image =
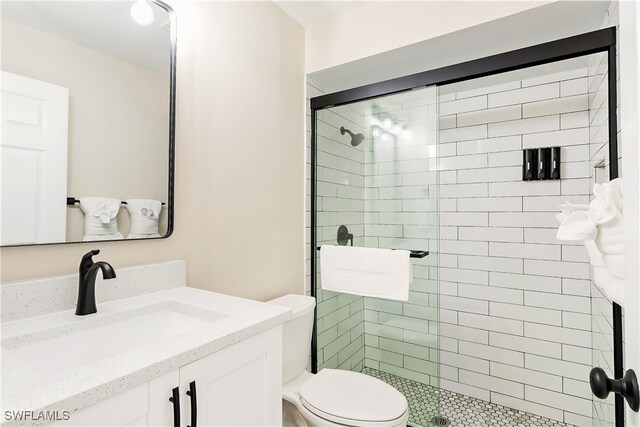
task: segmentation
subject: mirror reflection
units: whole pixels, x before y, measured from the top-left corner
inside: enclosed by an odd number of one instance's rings
[[[124,1],[26,1],[1,3],[2,116],[0,244],[4,246],[85,241],[151,238],[167,235],[169,219],[169,178],[172,30],[172,16],[162,3],[143,0],[138,2]]]

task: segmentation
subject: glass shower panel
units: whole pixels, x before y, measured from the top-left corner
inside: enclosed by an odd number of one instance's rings
[[[589,56],[588,78],[589,112],[589,130],[590,186],[609,181],[609,166],[610,162],[608,148],[609,137],[608,106],[608,75],[607,56],[604,52]],[[610,378],[614,378],[613,329],[613,320],[612,303],[592,280],[591,285],[591,320],[592,342],[592,366],[603,368]],[[612,394],[605,399],[593,398],[592,417],[594,426],[604,426],[613,427],[615,423],[615,398]]]
[[[344,225],[352,236],[353,245],[361,247],[364,243],[364,143],[352,146],[350,136],[345,130],[343,135],[339,129],[347,129],[355,135],[364,133],[364,119],[362,113],[352,106],[348,105],[316,111],[316,226],[315,231],[317,247],[324,244],[337,244],[337,233],[340,226]],[[320,270],[320,253],[317,252],[316,292],[317,306],[317,321],[316,325],[318,370],[325,368],[334,368],[359,371],[363,368],[365,355],[364,342],[364,297],[322,290],[322,274]]]
[[[344,224],[353,236],[353,246],[430,251],[425,258],[412,258],[413,278],[408,301],[404,302],[323,291],[318,251],[317,256],[317,346],[318,368],[336,368],[360,371],[382,379],[402,391],[410,402],[410,425],[428,425],[438,413],[436,390],[439,384],[438,357],[438,238],[439,228],[436,160],[437,152],[437,92],[434,86],[317,111],[316,123],[316,204],[317,208],[316,233],[317,245],[337,243],[338,228]]]
[[[350,105],[316,111],[316,225],[315,231],[317,247],[324,244],[337,244],[337,233],[340,226],[345,226],[352,235],[353,246],[362,246],[364,241],[364,144],[352,146],[350,135],[345,131],[341,133],[340,128],[347,129],[355,135],[364,133],[364,120],[362,114]],[[335,368],[359,371],[364,367],[364,298],[356,295],[342,294],[323,290],[319,255],[317,251],[316,293],[317,305],[317,350],[318,370],[325,368]]]
[[[439,87],[439,154],[438,158],[440,203],[440,347],[442,395],[459,404],[441,406],[442,412],[455,424],[460,400],[456,396],[464,395],[475,409],[465,415],[466,422],[476,419],[498,424],[501,416],[511,425],[540,425],[547,423],[578,425],[612,425],[612,397],[608,401],[592,400],[588,380],[591,366],[601,366],[612,376],[611,305],[592,282],[588,254],[580,241],[561,241],[555,238],[559,224],[556,217],[562,203],[589,204],[593,181],[598,175],[607,180],[606,79],[589,70],[606,68],[606,56],[596,55],[576,58]],[[560,179],[523,180],[523,150],[534,150],[543,160],[548,147],[560,147]],[[505,411],[505,407],[521,411]]]

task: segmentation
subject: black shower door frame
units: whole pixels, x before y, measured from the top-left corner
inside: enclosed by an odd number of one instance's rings
[[[599,30],[528,47],[401,77],[316,97],[310,99],[311,109],[311,199],[310,203],[311,215],[310,273],[311,277],[311,295],[317,299],[317,267],[316,252],[317,248],[316,225],[317,216],[316,203],[316,174],[317,158],[316,123],[317,111],[323,109],[407,91],[432,85],[439,86],[564,60],[597,53],[606,52],[608,57],[608,110],[609,136],[608,141],[609,163],[609,179],[619,178],[618,162],[617,123],[617,92],[616,27],[610,27]],[[615,301],[612,305],[613,316],[614,372],[615,378],[621,378],[624,372],[623,365],[623,345],[622,308]],[[624,427],[624,401],[621,395],[615,394],[615,427]],[[315,312],[311,348],[312,372],[317,373],[317,345],[316,314]]]

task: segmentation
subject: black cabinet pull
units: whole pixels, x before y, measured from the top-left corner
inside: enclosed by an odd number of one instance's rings
[[[186,427],[197,427],[197,403],[196,386],[196,382],[192,381],[189,385],[189,391],[186,392],[187,395],[190,396],[191,416],[191,424]]]
[[[602,368],[596,367],[591,370],[590,375],[590,384],[593,394],[600,399],[606,399],[610,392],[618,394],[624,397],[632,410],[638,412],[640,408],[640,390],[635,373],[632,369],[628,369],[622,379],[610,379]]]
[[[175,387],[172,391],[172,397],[169,398],[169,400],[173,405],[173,409],[174,427],[180,427],[180,410],[179,391],[179,387]]]

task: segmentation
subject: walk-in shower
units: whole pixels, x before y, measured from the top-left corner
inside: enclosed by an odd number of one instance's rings
[[[310,242],[309,267],[311,293],[318,301],[312,358],[313,369],[335,368],[359,371],[380,378],[403,392],[410,403],[411,426],[446,425],[615,425],[614,397],[604,401],[592,398],[588,381],[590,368],[600,366],[612,377],[621,362],[614,357],[616,311],[591,282],[587,253],[581,245],[556,240],[556,213],[561,202],[589,203],[593,182],[617,176],[615,68],[615,29],[608,29],[376,85],[311,98]],[[347,243],[336,238],[341,226],[347,228],[354,246],[421,251],[428,256],[412,258],[413,278],[408,301],[393,301],[322,290],[319,245]],[[523,149],[561,147],[561,179],[522,181]],[[343,136],[348,127],[351,141]]]

